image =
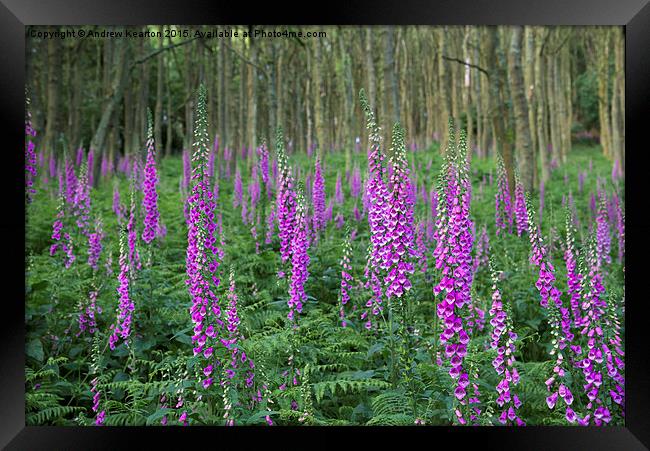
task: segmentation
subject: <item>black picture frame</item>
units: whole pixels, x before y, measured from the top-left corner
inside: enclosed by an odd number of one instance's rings
[[[225,24],[266,23],[377,25],[383,24],[570,25],[620,25],[625,27],[626,63],[626,150],[630,149],[626,175],[627,237],[626,260],[631,263],[626,271],[626,427],[621,427],[429,428],[407,428],[404,442],[398,438],[397,445],[437,447],[439,438],[449,438],[455,448],[469,444],[476,449],[600,450],[638,450],[650,446],[648,349],[646,345],[644,306],[649,302],[643,292],[646,250],[644,236],[650,225],[645,218],[644,161],[648,146],[642,123],[650,118],[650,7],[647,0],[549,0],[545,1],[523,0],[447,0],[429,3],[413,0],[315,4],[305,3],[288,6],[270,2],[258,5],[188,0],[177,2],[157,0],[138,1],[62,0],[45,2],[36,0],[0,0],[0,63],[1,123],[5,125],[3,161],[10,164],[0,178],[4,185],[3,212],[0,216],[0,236],[4,256],[2,310],[3,324],[0,330],[0,446],[18,450],[59,449],[130,449],[144,439],[144,448],[188,446],[198,437],[217,447],[224,446],[224,440],[234,440],[242,446],[260,438],[265,446],[276,443],[283,447],[307,448],[316,444],[306,437],[315,432],[322,433],[331,446],[349,448],[357,441],[367,448],[395,433],[395,428],[222,428],[101,428],[25,426],[24,367],[24,261],[20,257],[24,252],[24,122],[25,25],[41,25],[209,23]]]

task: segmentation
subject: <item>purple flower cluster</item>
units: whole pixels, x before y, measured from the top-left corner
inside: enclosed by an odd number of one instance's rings
[[[243,185],[241,172],[238,166],[236,169],[234,183],[234,189],[233,208],[240,207],[244,208],[243,193]]]
[[[425,242],[425,226],[423,222],[419,222],[416,229],[416,241],[417,257],[419,261],[420,270],[422,273],[426,273],[428,268],[428,255],[429,251]]]
[[[136,218],[136,211],[135,190],[132,184],[131,197],[129,220],[127,224],[128,244],[129,249],[128,254],[128,259],[131,277],[135,277],[135,272],[141,269],[140,255],[136,245],[137,241]]]
[[[278,235],[280,239],[280,252],[283,264],[291,258],[292,247],[291,242],[294,234],[296,210],[296,194],[294,190],[294,181],[284,148],[284,139],[282,134],[282,130],[278,127],[276,147],[278,155],[278,179],[276,193],[276,212],[278,224]]]
[[[307,268],[310,260],[307,250],[309,246],[307,230],[306,208],[304,196],[301,189],[299,190],[296,201],[295,216],[295,226],[291,244],[291,259],[292,267],[290,285],[289,291],[290,297],[288,301],[289,310],[288,319],[295,322],[295,312],[301,313],[306,297],[304,285],[309,275]]]
[[[102,240],[104,235],[102,227],[101,219],[97,218],[95,222],[95,228],[93,232],[89,234],[88,239],[88,264],[95,272],[98,268],[99,259],[101,255],[102,249]]]
[[[502,410],[498,420],[503,424],[524,426],[525,422],[518,416],[516,412],[522,404],[517,394],[512,392],[513,387],[519,384],[519,375],[516,368],[514,367],[517,335],[514,331],[511,317],[509,313],[509,305],[503,302],[501,293],[498,285],[496,273],[492,270],[492,278],[493,282],[492,305],[489,313],[491,317],[490,322],[492,329],[490,340],[490,347],[498,352],[492,363],[493,367],[500,377],[500,381],[496,386],[498,396],[496,403]]]
[[[83,235],[88,236],[89,232],[90,201],[90,185],[88,179],[88,166],[84,163],[81,169],[80,176],[76,185],[76,189],[73,199],[73,212],[77,226]]]
[[[541,296],[540,305],[547,310],[548,321],[554,338],[552,342],[553,346],[550,352],[551,356],[556,355],[556,361],[553,370],[554,375],[549,378],[546,382],[547,389],[550,394],[546,399],[549,409],[554,409],[560,397],[566,405],[565,418],[570,422],[575,422],[578,417],[572,407],[574,397],[568,387],[569,375],[565,365],[563,350],[573,341],[574,336],[571,330],[571,320],[568,308],[563,306],[561,298],[561,291],[555,287],[555,271],[543,242],[540,230],[535,221],[535,212],[528,199],[526,199],[529,222],[529,232],[532,251],[530,260],[532,264],[539,266],[539,277],[535,285]]]
[[[325,221],[325,190],[324,179],[322,171],[320,158],[317,156],[315,163],[315,168],[312,192],[313,216],[313,228],[317,235],[325,229],[326,222]],[[340,184],[340,176],[336,181]]]
[[[616,193],[614,196],[615,205],[616,223],[616,229],[618,245],[618,262],[621,264],[625,253],[625,221],[624,210],[621,204],[621,200]]]
[[[147,244],[151,243],[157,235],[159,225],[158,196],[156,188],[158,181],[156,167],[156,154],[154,144],[153,132],[151,123],[149,123],[148,132],[148,136],[146,144],[147,148],[147,154],[145,168],[145,176],[143,186],[144,190],[144,194],[142,202],[142,206],[145,214],[143,231],[142,232],[142,240]]]
[[[97,305],[98,290],[94,289],[89,294],[88,303],[81,303],[78,321],[79,331],[77,336],[87,331],[91,334],[94,334],[97,329],[96,314],[101,314],[101,307]]]
[[[414,212],[413,201],[410,195],[411,185],[404,141],[404,131],[397,123],[393,130],[393,137],[394,147],[390,163],[393,168],[391,176],[391,184],[392,190],[388,198],[384,212],[384,238],[380,251],[382,263],[381,267],[385,272],[384,283],[386,287],[385,293],[388,298],[395,296],[401,298],[412,286],[408,276],[414,272],[412,259],[416,254],[414,243],[414,231],[413,220]]]
[[[381,138],[380,131],[363,91],[359,94],[367,118],[367,127],[370,131],[369,141],[370,147],[367,153],[368,157],[368,174],[366,186],[367,213],[370,232],[370,244],[366,269],[366,287],[372,289],[372,295],[366,304],[366,308],[361,315],[361,320],[365,320],[366,329],[372,329],[372,321],[368,316],[370,310],[375,317],[381,312],[383,285],[382,269],[385,244],[386,226],[385,222],[389,193],[383,178],[383,161],[384,157],[380,149]]]
[[[70,267],[76,258],[73,252],[73,243],[70,234],[64,230],[65,210],[66,205],[63,195],[61,195],[56,218],[53,224],[53,229],[51,237],[54,242],[50,248],[50,255],[54,256],[60,247],[65,256],[64,263],[66,270]]]
[[[77,150],[75,164],[78,167],[80,167],[84,160],[84,151],[83,147],[79,147]]]
[[[201,354],[205,360],[203,364],[203,372],[209,372],[215,365],[214,349],[220,331],[223,326],[219,301],[216,291],[221,281],[218,276],[219,260],[219,251],[216,245],[215,203],[212,191],[209,186],[207,173],[208,141],[206,101],[206,89],[202,84],[199,90],[194,137],[195,147],[192,160],[197,164],[192,168],[192,188],[188,203],[189,209],[187,254],[186,261],[187,283],[192,304],[189,311],[194,327],[194,334],[192,338],[194,356]],[[213,382],[212,378],[206,377],[202,382],[204,388],[208,388]]]
[[[229,368],[225,370],[226,379],[223,381],[223,385],[229,385],[239,367],[240,363],[247,363],[248,369],[247,368],[245,383],[246,387],[252,387],[254,378],[254,371],[255,366],[252,360],[247,356],[245,352],[238,347],[238,342],[241,337],[238,327],[240,323],[237,308],[238,297],[237,296],[233,270],[231,269],[229,279],[230,284],[227,297],[228,301],[228,307],[226,311],[226,326],[227,336],[221,339],[221,343],[230,353],[230,359]],[[209,377],[212,372],[211,366],[204,370],[204,374]],[[206,386],[205,380],[203,385]]]
[[[349,292],[353,278],[351,274],[352,267],[351,269],[350,259],[352,251],[349,227],[347,228],[347,236],[343,246],[343,255],[340,262],[341,270],[341,279],[339,299],[340,304],[339,317],[340,318],[342,327],[347,327],[347,322],[345,318],[345,312],[346,306],[350,300],[350,296]]]
[[[94,184],[94,149],[90,148],[87,158],[88,176],[88,183],[91,188]]]
[[[337,173],[337,176],[335,188],[335,200],[336,204],[341,205],[343,204],[344,200],[344,196],[342,186],[342,182],[341,175]]]
[[[473,262],[473,273],[476,274],[478,270],[482,267],[487,267],[489,260],[489,246],[490,246],[488,233],[487,232],[487,227],[488,226],[484,225],[481,230],[478,240],[476,251]]]
[[[99,381],[98,377],[94,377],[91,382],[91,391],[93,394],[93,403],[92,410],[97,413],[95,423],[95,425],[99,426],[104,424],[105,419],[106,414],[104,410],[99,411],[99,407],[101,398],[101,392],[98,387]]]
[[[540,305],[544,308],[548,308],[550,299],[556,307],[562,308],[561,291],[554,286],[556,278],[554,274],[555,270],[548,256],[548,251],[543,242],[541,232],[535,221],[534,214],[534,210],[528,199],[526,198],[529,228],[529,235],[531,246],[530,262],[534,265],[539,267],[539,276],[535,285],[541,296]]]
[[[117,316],[116,323],[110,327],[112,331],[109,340],[109,346],[111,350],[115,349],[116,345],[120,338],[125,341],[128,345],[131,332],[132,315],[134,310],[134,304],[129,295],[129,274],[130,270],[126,250],[126,239],[124,231],[120,235],[120,258],[119,256],[120,272],[118,278],[118,286],[117,291],[119,295],[119,304],[117,310]]]
[[[74,205],[75,201],[75,197],[77,190],[77,178],[72,164],[66,157],[65,162],[65,189],[66,203],[69,205]]]
[[[467,348],[470,338],[463,325],[464,307],[470,308],[472,303],[471,298],[472,273],[471,266],[472,236],[469,216],[470,198],[469,180],[467,173],[465,153],[465,142],[461,143],[459,153],[454,141],[450,140],[445,162],[441,171],[440,185],[441,189],[440,197],[444,200],[444,210],[439,212],[437,245],[433,254],[436,260],[436,269],[440,270],[441,278],[432,291],[438,300],[436,311],[443,330],[440,336],[440,344],[445,346],[445,353],[450,365],[449,374],[455,381],[454,394],[460,405],[467,405],[468,372],[463,367],[463,359],[467,354]],[[466,424],[467,420],[458,407],[455,411],[457,421],[461,424]],[[450,136],[454,136],[453,127],[451,127]]]
[[[599,194],[599,201],[598,212],[596,218],[596,265],[600,267],[601,265],[611,263],[611,240],[610,229],[607,215],[606,198],[605,192],[601,191]]]
[[[266,189],[267,197],[270,201],[272,195],[270,179],[269,174],[269,152],[264,141],[258,149],[257,149],[259,165],[259,168],[263,183]]]
[[[498,236],[501,231],[507,229],[510,234],[512,230],[513,220],[513,214],[511,202],[509,184],[503,160],[500,154],[498,154],[498,165],[497,190],[495,196],[495,214],[496,232]]]
[[[117,218],[118,224],[122,224],[125,219],[125,210],[121,202],[119,189],[117,183],[114,184],[113,199],[113,211]]]
[[[358,166],[355,166],[352,175],[350,183],[350,192],[352,197],[358,198],[361,192],[362,188],[361,174]]]
[[[598,242],[592,238],[588,251],[589,274],[583,280],[582,290],[585,294],[581,305],[583,312],[581,321],[576,325],[581,328],[580,333],[586,343],[586,350],[579,346],[574,349],[576,355],[583,356],[575,365],[582,370],[585,381],[584,387],[588,400],[586,405],[587,413],[583,418],[577,418],[580,425],[594,424],[598,426],[611,421],[611,407],[618,405],[623,413],[625,396],[623,371],[624,367],[620,336],[620,326],[617,322],[615,310],[605,300],[605,289],[603,285],[602,269],[598,260]]]
[[[519,179],[517,178],[515,190],[515,213],[517,233],[520,237],[524,232],[528,232],[528,215],[527,211],[523,185]]]
[[[192,170],[190,158],[190,154],[188,150],[183,150],[182,154],[183,170],[183,174],[181,187],[182,191],[187,191],[189,187],[192,176]]]
[[[577,268],[575,237],[575,228],[572,219],[571,211],[567,207],[566,218],[566,243],[564,257],[567,273],[567,283],[570,307],[573,315],[573,321],[575,325],[580,324],[581,320],[581,287],[583,276]]]
[[[32,200],[32,197],[36,192],[34,188],[34,182],[37,175],[37,166],[36,168],[37,160],[35,150],[35,145],[31,138],[36,137],[36,132],[31,123],[31,112],[27,112],[28,117],[25,124],[26,143],[25,154],[25,166],[26,176],[25,180],[26,190],[26,199],[29,204]]]
[[[273,236],[275,220],[275,205],[271,204],[269,213],[267,217],[267,227],[265,239],[265,244],[271,244]]]

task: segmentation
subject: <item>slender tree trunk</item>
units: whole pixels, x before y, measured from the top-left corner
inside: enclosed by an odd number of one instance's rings
[[[533,165],[534,161],[529,124],[528,108],[524,91],[523,80],[523,75],[521,61],[521,48],[523,36],[523,26],[515,26],[512,32],[508,62],[511,78],[511,90],[516,132],[516,146],[520,153],[519,166],[522,183],[525,189],[529,191],[533,189]]]
[[[544,81],[542,68],[544,59],[542,52],[542,41],[545,40],[545,35],[549,32],[539,27],[535,27],[535,32],[536,36],[535,43],[535,61],[534,65],[535,77],[535,100],[537,112],[536,117],[537,145],[541,169],[541,177],[542,181],[547,182],[549,177],[549,170],[547,162],[546,118],[547,117],[546,102],[547,95]]]
[[[538,94],[535,88],[535,34],[533,28],[528,26],[524,28],[525,55],[524,76],[524,87],[528,109],[529,130],[531,131],[531,154],[532,152],[531,164],[533,168],[533,185],[536,186],[539,178],[537,161],[538,159],[539,150],[536,129],[536,122],[537,100]]]
[[[47,101],[47,109],[45,135],[43,147],[52,153],[56,147],[57,131],[57,117],[59,109],[59,69],[61,66],[61,40],[49,39],[47,46],[48,64]],[[49,27],[49,31],[54,31],[56,27]]]
[[[115,70],[112,85],[112,94],[106,104],[90,146],[99,152],[103,152],[106,135],[111,116],[122,100],[127,83],[130,77],[129,69],[130,61],[127,42],[120,40],[116,40],[114,44],[116,48],[113,63]]]
[[[510,191],[510,197],[513,198],[514,192],[514,181],[513,158],[511,145],[505,131],[505,121],[507,117],[507,112],[502,97],[502,93],[505,76],[502,67],[497,60],[496,50],[499,40],[498,31],[496,27],[489,26],[487,30],[486,49],[487,60],[489,65],[490,83],[490,94],[489,98],[490,106],[490,114],[494,131],[494,140],[503,158]]]

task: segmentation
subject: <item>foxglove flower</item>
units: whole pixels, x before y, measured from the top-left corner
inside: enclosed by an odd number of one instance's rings
[[[234,189],[233,208],[239,207],[243,207],[244,204],[243,199],[243,186],[241,172],[238,166],[236,169],[234,184]]]
[[[528,217],[525,198],[523,185],[517,176],[516,182],[515,195],[515,212],[517,233],[520,237],[524,232],[528,232]]]
[[[141,269],[141,265],[139,251],[137,248],[137,236],[138,238],[136,227],[136,212],[135,189],[132,182],[130,209],[130,213],[129,220],[127,224],[128,244],[128,260],[130,269],[131,277],[135,277],[135,271]]]
[[[97,304],[98,291],[94,289],[89,292],[89,299],[85,302],[81,302],[78,320],[79,331],[76,336],[78,336],[87,331],[89,334],[93,334],[97,331],[96,315],[101,313],[101,308]]]
[[[599,267],[605,264],[611,263],[611,240],[609,223],[607,217],[606,196],[603,190],[599,194],[599,203],[598,212],[596,218],[596,238],[597,242],[596,255],[596,263]]]
[[[186,263],[187,283],[192,304],[189,311],[194,326],[192,339],[194,356],[202,355],[201,363],[204,373],[218,363],[214,351],[223,323],[221,319],[221,309],[216,291],[221,282],[218,276],[219,260],[219,251],[216,245],[215,203],[207,174],[207,161],[209,145],[206,104],[206,88],[202,84],[199,89],[193,142],[194,144],[191,194],[188,199],[188,239]],[[204,388],[208,388],[214,381],[211,377],[207,376],[201,381]]]
[[[391,177],[392,191],[386,200],[387,204],[384,213],[384,239],[380,249],[381,267],[385,272],[384,283],[386,287],[385,293],[387,298],[396,297],[401,298],[412,286],[409,277],[414,272],[414,266],[412,260],[416,253],[414,244],[413,207],[413,201],[410,195],[411,185],[404,141],[404,131],[397,123],[393,130],[393,150],[390,162],[393,169]]]
[[[488,267],[489,251],[489,245],[490,247],[489,239],[487,231],[487,226],[484,225],[482,229],[481,228],[481,233],[478,239],[478,244],[476,249],[476,253],[474,257],[473,264],[473,271],[475,275],[481,267]]]
[[[345,314],[346,306],[350,300],[350,296],[349,292],[353,278],[351,274],[352,267],[351,269],[350,259],[352,251],[349,226],[348,225],[346,232],[347,237],[343,245],[343,255],[340,262],[341,270],[341,280],[339,296],[339,301],[340,305],[339,316],[342,327],[347,327],[347,322]]]
[[[575,243],[575,227],[572,220],[572,214],[568,207],[566,210],[566,242],[564,256],[567,273],[567,283],[568,289],[567,293],[569,296],[571,309],[573,316],[573,322],[577,325],[581,323],[581,287],[583,276],[577,268],[577,251]]]
[[[77,167],[80,167],[84,160],[84,151],[83,147],[79,147],[77,150],[75,163]]]
[[[147,148],[147,154],[145,167],[144,190],[142,205],[145,215],[142,234],[142,239],[146,244],[150,244],[157,235],[159,224],[158,197],[156,186],[158,182],[156,167],[156,157],[153,134],[153,127],[149,116],[148,136],[146,144]]]
[[[625,221],[624,210],[621,204],[621,200],[616,193],[614,196],[615,203],[616,221],[616,227],[618,246],[618,262],[622,263],[625,252]]]
[[[95,272],[98,268],[98,263],[101,255],[102,249],[102,240],[104,236],[101,220],[100,218],[97,218],[95,222],[95,228],[93,232],[89,234],[88,239],[88,264]]]
[[[425,238],[424,223],[420,222],[417,227],[416,241],[417,255],[419,262],[420,271],[423,273],[426,273],[428,268],[428,250],[425,242]]]
[[[25,176],[26,198],[27,203],[30,203],[35,193],[34,185],[37,174],[37,168],[36,166],[37,162],[35,150],[35,145],[32,139],[36,136],[36,132],[32,125],[31,118],[31,114],[28,109],[27,113],[27,117],[25,125],[26,144],[25,151],[25,170],[26,174]],[[29,99],[28,101],[28,107],[29,105]]]
[[[308,253],[308,240],[307,229],[306,208],[304,196],[300,188],[296,199],[295,218],[295,225],[294,232],[291,243],[291,259],[292,267],[289,294],[290,298],[288,302],[289,310],[288,318],[294,323],[297,319],[294,312],[302,313],[303,303],[307,301],[304,286],[309,276],[308,267],[310,259]]]
[[[81,168],[80,176],[76,185],[76,189],[73,200],[73,212],[77,226],[83,235],[88,236],[90,224],[89,225],[90,207],[90,187],[88,179],[88,167],[85,162]]]
[[[120,194],[117,183],[114,184],[113,199],[113,211],[117,218],[118,224],[122,224],[125,219],[124,207],[121,205]]]
[[[350,192],[352,197],[358,198],[361,192],[362,187],[361,176],[360,170],[358,166],[355,166],[352,176],[350,184]]]
[[[187,191],[189,187],[192,175],[192,169],[190,159],[190,154],[188,150],[183,150],[182,157],[183,165],[183,169],[182,186],[181,184],[182,191]]]
[[[313,215],[313,228],[317,235],[320,232],[325,229],[325,189],[320,158],[317,156],[315,163],[315,169],[312,193]],[[339,178],[337,183],[340,183],[340,176]]]
[[[344,198],[342,186],[342,180],[340,174],[337,174],[337,176],[335,188],[335,201],[338,205],[342,205],[344,201]]]
[[[515,360],[517,334],[514,332],[509,303],[503,301],[501,292],[498,286],[498,276],[490,264],[492,276],[492,305],[489,313],[491,318],[489,323],[492,327],[490,338],[490,347],[497,352],[497,356],[493,359],[492,364],[500,379],[496,386],[498,396],[496,402],[500,409],[502,409],[499,419],[501,423],[521,426],[526,424],[516,414],[517,409],[521,406],[521,402],[517,394],[512,391],[519,382],[519,374],[514,366]]]
[[[368,314],[370,310],[375,317],[381,312],[381,308],[383,293],[383,272],[382,268],[385,243],[386,226],[385,221],[388,204],[387,200],[389,195],[383,176],[384,171],[383,164],[384,157],[380,149],[381,138],[380,131],[372,111],[365,96],[365,92],[360,90],[360,100],[366,116],[367,127],[370,131],[368,155],[368,172],[365,195],[370,233],[370,245],[366,270],[366,287],[371,289],[372,295],[366,305],[367,309],[362,313],[362,319],[367,330],[372,328],[372,321]]]
[[[87,158],[88,176],[88,183],[91,188],[94,184],[94,149],[90,148]]]
[[[65,191],[66,203],[69,205],[74,205],[75,197],[77,190],[77,178],[75,173],[73,164],[65,157]]]
[[[504,162],[500,154],[498,154],[498,164],[497,187],[495,198],[495,214],[496,232],[498,236],[501,231],[507,229],[508,233],[512,233],[513,217],[510,194],[510,189]]]
[[[98,411],[99,409],[101,398],[101,393],[98,386],[99,385],[99,381],[98,377],[94,377],[91,382],[91,393],[93,393],[93,404],[92,408],[93,412],[96,412],[96,416],[95,425],[99,426],[104,424],[105,419],[105,410]]]
[[[257,149],[259,165],[259,171],[261,175],[262,181],[265,187],[268,199],[270,200],[272,192],[271,189],[271,185],[269,175],[269,152],[264,141],[258,149]]]
[[[442,332],[439,340],[440,344],[455,351],[447,356],[450,365],[449,374],[455,381],[455,397],[460,405],[467,405],[466,392],[464,386],[468,376],[463,364],[470,338],[464,324],[465,311],[472,308],[471,294],[472,276],[471,266],[472,236],[469,215],[470,191],[464,135],[461,131],[461,144],[457,147],[452,137],[447,150],[445,162],[440,173],[439,185],[442,208],[438,215],[437,246],[433,254],[436,261],[436,268],[441,271],[441,278],[432,291],[438,300],[436,313],[441,322]],[[454,410],[458,423],[466,424],[467,420],[459,408]],[[450,125],[450,137],[455,136],[454,127]]]
[[[109,346],[111,350],[114,350],[120,338],[128,344],[131,334],[131,327],[134,304],[130,297],[129,288],[130,279],[129,278],[130,271],[126,247],[126,235],[123,230],[120,235],[120,255],[119,259],[120,271],[118,278],[118,286],[117,291],[119,295],[119,300],[116,323],[111,326],[111,334],[109,338]]]
[[[278,167],[278,177],[276,193],[276,213],[277,217],[280,242],[280,251],[282,262],[284,263],[290,260],[292,249],[291,243],[295,228],[296,202],[296,194],[294,190],[294,181],[284,148],[284,140],[281,128],[278,128],[277,133],[276,143]]]
[[[60,248],[64,256],[64,265],[67,270],[75,260],[75,256],[73,252],[73,244],[69,233],[64,228],[66,204],[63,194],[61,194],[56,218],[53,224],[53,228],[51,237],[54,242],[50,248],[50,255],[54,256]]]

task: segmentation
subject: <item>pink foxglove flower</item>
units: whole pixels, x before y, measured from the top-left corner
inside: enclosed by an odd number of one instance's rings
[[[473,241],[469,213],[471,191],[466,156],[466,142],[461,131],[461,143],[457,146],[454,140],[450,140],[439,181],[440,194],[439,219],[437,229],[437,246],[433,254],[436,261],[436,268],[441,271],[441,277],[433,290],[437,300],[436,313],[439,319],[442,332],[438,342],[451,352],[445,354],[450,364],[449,374],[455,382],[454,394],[459,406],[465,406],[468,402],[463,380],[467,381],[468,373],[463,364],[470,338],[463,322],[468,310],[472,310],[471,288],[472,282],[471,254]],[[466,424],[467,419],[460,408],[455,408],[457,423]],[[450,137],[455,136],[454,128],[450,126]]]
[[[194,142],[193,162],[191,182],[191,194],[188,199],[188,239],[186,263],[187,283],[192,303],[189,311],[194,326],[192,340],[194,356],[199,356],[204,376],[207,370],[218,364],[214,350],[219,342],[218,338],[223,327],[222,315],[217,290],[220,284],[218,269],[220,265],[215,233],[217,228],[215,214],[215,203],[207,172],[207,164],[209,144],[206,104],[206,88],[202,84],[199,89],[193,142]],[[202,377],[201,382],[204,388],[210,387],[214,379],[210,376]],[[184,422],[187,415],[184,412],[185,418],[178,420]]]
[[[95,221],[95,227],[93,232],[89,234],[88,239],[88,264],[95,272],[98,268],[98,263],[101,255],[102,249],[102,240],[104,236],[101,219],[97,218]]]
[[[350,299],[350,294],[349,292],[352,286],[353,278],[351,274],[352,268],[350,262],[352,252],[349,225],[346,231],[346,238],[343,245],[343,255],[340,262],[341,270],[341,281],[339,295],[339,301],[340,305],[339,312],[339,319],[340,317],[342,327],[347,327],[347,322],[345,314],[346,307]]]
[[[159,219],[157,186],[158,180],[156,166],[156,153],[154,145],[153,128],[150,117],[149,119],[148,134],[146,145],[147,149],[147,154],[145,168],[145,176],[143,185],[144,197],[143,195],[142,205],[145,215],[142,234],[142,240],[147,244],[151,243],[158,233]]]
[[[296,194],[294,190],[294,180],[292,174],[284,148],[284,139],[281,128],[278,128],[277,133],[276,146],[278,157],[278,177],[276,193],[276,215],[278,223],[278,235],[280,239],[280,250],[281,258],[283,263],[289,261],[291,257],[292,247],[291,243],[295,228],[296,202]]]
[[[111,334],[109,338],[109,346],[111,350],[114,350],[120,338],[128,344],[131,336],[131,330],[132,318],[134,310],[134,304],[130,296],[129,290],[130,278],[129,279],[130,271],[126,246],[126,234],[123,229],[120,235],[120,255],[119,259],[120,271],[118,278],[119,284],[117,290],[119,297],[119,302],[117,310],[117,318],[115,324],[111,326]]]
[[[320,158],[317,156],[315,163],[315,168],[312,192],[313,216],[313,229],[317,234],[325,229],[325,187]]]
[[[304,196],[300,187],[298,193],[296,200],[295,217],[295,225],[294,232],[291,243],[291,261],[292,267],[289,293],[290,297],[288,302],[289,310],[288,319],[294,322],[297,320],[295,313],[301,313],[303,306],[306,301],[305,284],[309,276],[308,267],[310,260],[308,253],[309,242],[308,241],[307,229],[306,208]]]

